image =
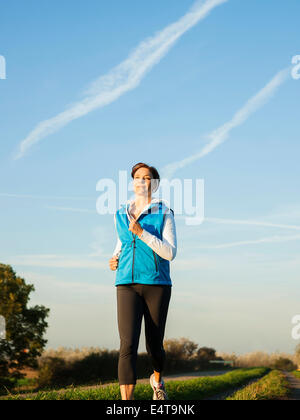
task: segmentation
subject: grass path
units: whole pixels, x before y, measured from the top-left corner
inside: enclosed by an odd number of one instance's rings
[[[248,379],[250,380],[248,381],[241,386],[241,385],[235,386],[237,387],[228,388],[227,390],[220,393],[207,398],[204,398],[204,400],[210,400],[214,401],[225,400],[229,398],[237,392],[238,392],[246,387],[250,386],[260,380],[260,378],[256,378],[252,379]]]
[[[181,373],[164,376],[162,377],[166,382],[171,381],[184,381],[204,377],[210,377],[219,376],[228,373],[233,369],[227,369],[225,370],[215,370],[191,372],[185,373]],[[116,379],[114,382],[109,382],[101,383],[93,385],[77,385],[76,390],[80,392],[85,391],[101,390],[107,387],[113,387],[119,384]],[[35,397],[41,392],[37,391],[31,391],[33,392],[26,391],[18,392],[18,391],[11,394],[17,394],[23,398]],[[60,393],[65,393],[71,390],[74,390],[74,386],[68,386],[68,387],[57,389],[51,390]],[[137,385],[148,385],[150,377],[145,378],[137,379]]]
[[[289,400],[300,400],[300,379],[299,379],[291,373],[287,372],[284,372],[284,375],[289,384],[291,392],[289,398]]]
[[[262,378],[247,386],[235,392],[234,394],[227,398],[227,400],[288,400],[290,395],[290,391],[289,384],[286,378],[285,374],[277,370],[273,370]]]
[[[254,368],[250,369],[238,369],[220,375],[221,372],[209,372],[210,375],[219,373],[217,376],[195,376],[195,372],[190,376],[182,375],[179,377],[174,375],[166,381],[166,387],[170,400],[202,400],[236,387],[240,387],[246,384],[251,380],[264,376],[268,371],[268,369],[262,368]],[[57,391],[51,390],[33,394],[21,395],[9,395],[0,399],[54,400],[120,400],[120,393],[118,384],[114,383],[87,389],[76,387],[70,389]],[[134,394],[135,400],[152,400],[152,396],[153,392],[149,384],[149,378],[147,378],[145,383],[137,383]],[[203,374],[204,372],[198,372]]]

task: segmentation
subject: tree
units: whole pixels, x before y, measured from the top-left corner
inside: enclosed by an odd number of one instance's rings
[[[24,279],[17,276],[12,267],[8,265],[0,264],[0,315],[5,318],[6,330],[6,339],[0,339],[0,375],[5,376],[11,370],[17,373],[24,367],[37,367],[37,357],[40,356],[47,342],[42,338],[48,326],[45,320],[48,316],[49,310],[43,306],[35,306],[28,309],[29,296],[35,289],[33,285],[27,285]]]
[[[212,348],[204,347],[200,348],[199,348],[197,352],[197,357],[198,359],[203,361],[208,362],[211,360],[222,360],[222,358],[220,358],[216,357],[216,350]]]
[[[276,369],[290,371],[297,369],[297,366],[294,364],[292,360],[283,357],[279,357],[275,362],[273,367]]]
[[[190,340],[184,337],[183,337],[179,339],[173,339],[165,340],[164,343],[164,348],[170,358],[185,360],[191,359],[193,357],[198,345]]]

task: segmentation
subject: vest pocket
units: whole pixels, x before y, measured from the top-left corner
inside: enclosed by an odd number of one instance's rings
[[[144,250],[137,246],[136,251],[136,257],[135,270],[140,273],[145,274],[157,273],[158,271],[158,260],[157,256],[154,252],[154,251],[149,248],[148,252]]]

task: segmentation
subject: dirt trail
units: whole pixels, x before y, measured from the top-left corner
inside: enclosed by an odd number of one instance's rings
[[[225,370],[211,371],[203,371],[186,373],[170,375],[163,377],[165,381],[180,380],[186,380],[193,379],[201,377],[210,377],[222,375],[229,372],[230,368]],[[300,400],[300,379],[297,379],[295,376],[288,372],[283,372],[286,378],[289,383],[291,390],[291,394],[288,399],[291,400]],[[222,400],[231,395],[237,390],[257,381],[259,378],[249,380],[246,384],[245,383],[242,387],[238,387],[226,390],[227,391],[214,395],[215,396],[205,398],[205,400]],[[76,389],[79,390],[86,390],[95,389],[112,385],[118,384],[118,382],[112,382],[103,384],[88,386],[77,386]],[[137,384],[149,384],[149,378],[137,379]],[[26,395],[31,396],[35,395],[37,393],[22,393],[21,396],[26,398]],[[65,388],[54,391],[57,392],[65,392],[71,389],[69,388]]]
[[[173,380],[185,380],[194,379],[198,377],[215,376],[223,375],[224,374],[230,371],[230,369],[226,369],[228,370],[208,371],[203,371],[186,373],[169,375],[167,376],[163,376],[163,378],[165,382]],[[93,389],[101,387],[104,387],[117,384],[119,382],[116,382],[112,383],[108,383],[97,385],[79,387],[75,387],[78,389],[85,390]],[[137,384],[149,384],[150,375],[149,377],[141,379],[137,379]],[[67,389],[63,389],[59,391],[64,391]]]
[[[291,394],[288,399],[291,400],[300,400],[300,379],[298,379],[292,374],[288,372],[284,372],[284,374],[286,378],[289,383],[291,390]]]

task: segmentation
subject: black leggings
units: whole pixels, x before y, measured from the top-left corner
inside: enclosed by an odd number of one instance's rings
[[[129,285],[120,285],[116,287],[117,291],[117,302],[118,324],[120,339],[120,350],[118,366],[118,371],[119,385],[132,384],[136,384],[136,364],[142,319],[144,314],[146,348],[149,356],[150,356],[153,369],[158,372],[162,372],[165,361],[165,352],[163,346],[163,342],[168,309],[171,293],[171,286],[165,285],[147,285],[134,283]]]

